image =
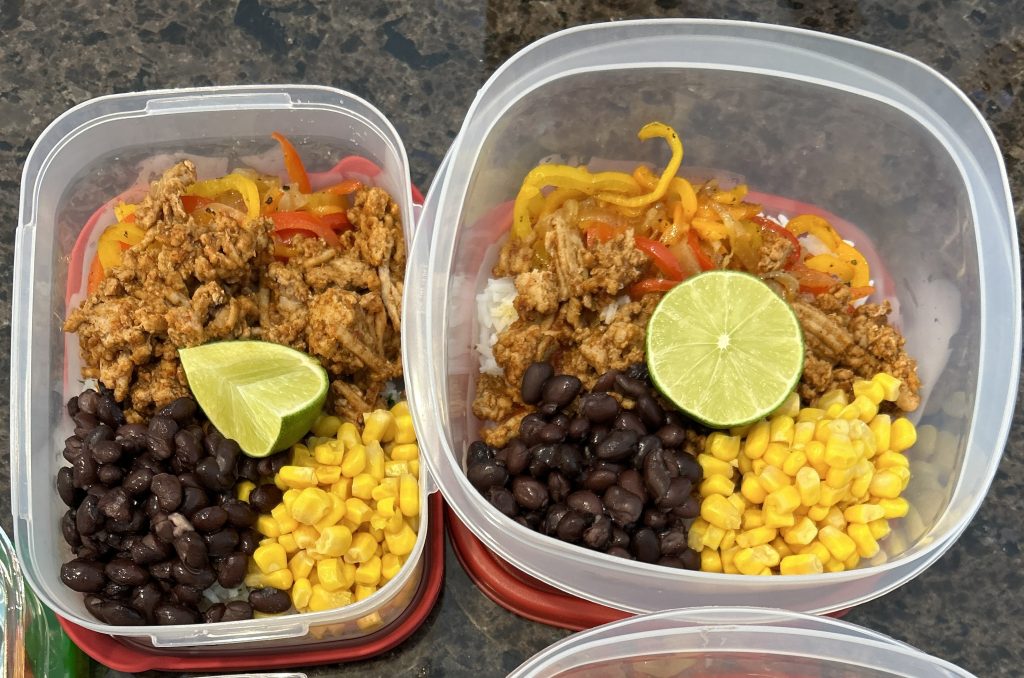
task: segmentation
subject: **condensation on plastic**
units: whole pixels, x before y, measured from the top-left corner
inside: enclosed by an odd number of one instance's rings
[[[63,408],[67,399],[80,391],[77,336],[65,336],[60,328],[67,311],[64,291],[84,279],[84,274],[67,285],[71,252],[91,214],[113,196],[132,190],[138,191],[178,159],[193,158],[202,176],[212,176],[240,164],[284,175],[283,161],[270,134],[278,130],[294,141],[312,173],[332,167],[341,157],[358,156],[369,160],[382,170],[372,181],[393,195],[403,215],[413,216],[411,184],[405,150],[395,130],[378,110],[362,99],[333,88],[310,86],[248,86],[157,91],[100,97],[70,109],[44,131],[29,154],[24,171],[15,259],[12,340],[11,410],[11,463],[15,543],[27,580],[48,607],[75,624],[146,646],[217,654],[229,644],[232,651],[324,644],[365,636],[397,619],[409,605],[423,574],[422,557],[427,531],[425,514],[414,549],[404,570],[372,597],[341,609],[228,623],[175,626],[109,626],[98,621],[86,611],[81,596],[59,582],[59,564],[73,556],[60,536],[59,517],[66,510],[54,490],[56,472],[64,463],[60,451],[72,428]],[[403,220],[408,242],[414,233],[414,219]],[[421,506],[427,506],[428,479],[421,483]],[[96,222],[94,232],[83,236],[94,242],[105,223]]]
[[[592,25],[564,31],[534,43],[504,64],[480,91],[426,201],[418,238],[432,240],[412,254],[405,320],[405,356],[430,355],[432,362],[405,362],[413,412],[433,478],[456,514],[491,550],[517,568],[572,595],[634,613],[706,605],[768,606],[813,613],[833,612],[882,595],[919,574],[952,545],[976,513],[995,473],[1006,439],[1016,393],[1020,350],[1020,262],[1005,169],[991,132],[968,99],[940,74],[913,59],[862,43],[798,29],[728,21],[661,20]],[[685,172],[711,168],[743,176],[752,189],[827,209],[867,233],[894,278],[894,302],[910,355],[918,356],[926,401],[913,416],[919,427],[919,445],[910,452],[913,476],[906,493],[913,510],[895,522],[881,554],[853,571],[772,579],[682,571],[619,559],[543,537],[503,517],[470,486],[463,471],[464,453],[478,426],[470,411],[477,372],[475,298],[489,274],[483,263],[500,235],[488,221],[488,210],[514,198],[525,172],[547,157],[590,163],[609,158],[663,163],[668,155],[652,141],[643,146],[631,135],[654,118],[673,125],[683,135]]]
[[[636,616],[575,634],[539,652],[511,673],[508,678],[601,678],[605,676],[642,675],[710,678],[749,675],[785,678],[809,678],[813,676],[840,675],[846,678],[891,678],[895,676],[945,678],[971,678],[973,674],[877,632],[838,620],[763,608],[696,608]]]

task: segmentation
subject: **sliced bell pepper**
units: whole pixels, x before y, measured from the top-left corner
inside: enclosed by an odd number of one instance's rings
[[[337,232],[349,230],[353,227],[352,226],[345,212],[339,212],[320,216],[321,221],[328,227]]]
[[[627,196],[610,193],[599,193],[597,197],[606,202],[627,207],[641,207],[652,203],[662,198],[668,189],[671,181],[678,171],[683,157],[683,147],[678,135],[670,126],[659,122],[652,122],[644,126],[638,133],[638,138],[643,141],[653,138],[664,138],[668,143],[672,152],[672,156],[670,160],[653,190],[644,195],[636,196]]]
[[[844,282],[850,282],[854,274],[854,266],[847,261],[842,260],[837,256],[833,254],[820,254],[806,258],[803,262],[808,268],[832,275]]]
[[[813,294],[820,294],[826,292],[839,282],[836,278],[826,273],[814,270],[799,262],[790,271],[799,283],[801,291]]]
[[[875,292],[875,288],[872,286],[859,286],[850,288],[850,298],[852,301],[867,297]]]
[[[756,215],[749,218],[755,223],[777,235],[789,241],[791,245],[791,251],[784,265],[784,268],[790,268],[802,259],[802,249],[798,239],[793,233],[784,227],[768,218]]]
[[[687,222],[691,221],[697,210],[698,202],[696,194],[690,182],[680,177],[674,177],[669,184],[669,191],[677,195],[683,208],[683,220]]]
[[[718,220],[700,217],[694,217],[691,222],[691,226],[699,232],[701,237],[707,240],[726,240],[729,236],[729,232],[725,224]]]
[[[335,232],[316,216],[306,212],[275,212],[270,217],[274,225],[274,231],[281,239],[286,240],[294,235],[301,233],[310,234],[319,237],[333,247],[340,247],[340,242]]]
[[[584,236],[587,249],[591,249],[598,243],[603,243],[608,241],[615,237],[618,233],[617,229],[604,222],[592,222],[584,228]]]
[[[522,184],[515,200],[513,214],[513,233],[516,237],[525,238],[532,232],[534,218],[538,217],[543,209],[545,200],[541,191],[545,187],[550,186],[579,191],[587,195],[596,195],[603,192],[610,191],[635,194],[641,189],[632,176],[621,172],[604,172],[593,174],[584,168],[565,165],[543,164],[530,171]]]
[[[105,274],[104,269],[98,257],[95,257],[91,264],[88,277],[87,290],[89,294],[91,294],[96,291],[103,280]]]
[[[637,300],[641,298],[646,294],[654,292],[667,292],[679,284],[679,281],[653,278],[648,278],[639,281],[630,286],[628,290],[628,294],[632,299]]]
[[[237,173],[232,173],[220,178],[196,182],[187,189],[187,195],[193,195],[212,200],[232,190],[237,191],[241,196],[246,208],[247,216],[251,219],[257,219],[261,214],[261,206],[259,190],[255,181],[248,177]]]
[[[813,235],[831,250],[835,251],[842,241],[830,223],[819,216],[808,214],[802,214],[788,221],[786,225],[787,230],[797,236],[808,234]]]
[[[130,246],[137,244],[141,241],[145,234],[141,228],[133,223],[117,223],[104,230],[99,239],[100,243],[108,242],[112,241],[126,244]]]
[[[715,268],[714,262],[710,258],[704,251],[700,243],[699,237],[696,230],[691,228],[687,233],[688,243],[696,258],[702,270],[707,271]]]
[[[346,179],[339,183],[323,189],[325,192],[337,195],[348,195],[360,189],[363,185],[360,181],[353,179]]]
[[[181,200],[182,206],[186,213],[190,214],[199,208],[211,203],[213,200],[197,195],[182,195]]]
[[[289,140],[280,133],[275,131],[271,136],[280,144],[284,157],[285,166],[290,182],[296,184],[301,193],[311,193],[311,185],[306,170],[298,153]]]
[[[853,270],[852,276],[849,281],[852,287],[863,287],[868,286],[870,279],[870,273],[869,266],[865,258],[855,247],[851,246],[842,241],[839,246],[834,249],[837,258],[851,266]]]
[[[297,249],[292,248],[281,242],[274,242],[274,256],[279,258],[286,259],[296,256],[298,253]]]
[[[634,236],[635,246],[647,255],[662,274],[669,280],[680,281],[684,276],[683,271],[679,263],[666,246],[649,238],[641,236]]]
[[[117,204],[114,209],[115,215],[118,222],[124,222],[128,221],[128,217],[134,214],[137,208],[137,204],[130,204],[122,201]]]
[[[561,207],[567,200],[571,199],[576,200],[586,195],[584,192],[570,188],[557,188],[546,196],[544,200],[544,205],[539,215],[540,219],[554,212]]]

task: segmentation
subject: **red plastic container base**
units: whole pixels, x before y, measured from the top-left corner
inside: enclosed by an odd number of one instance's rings
[[[96,661],[114,670],[131,673],[153,670],[177,672],[196,671],[213,671],[220,672],[287,668],[363,660],[390,650],[408,638],[423,622],[433,607],[441,590],[444,572],[444,527],[445,505],[439,492],[429,497],[429,522],[423,575],[418,589],[405,615],[386,627],[364,638],[342,642],[327,647],[291,648],[285,651],[254,652],[250,649],[242,653],[234,652],[226,645],[224,655],[187,655],[145,650],[137,646],[124,644],[115,637],[89,630],[58,617],[62,627],[79,648]]]

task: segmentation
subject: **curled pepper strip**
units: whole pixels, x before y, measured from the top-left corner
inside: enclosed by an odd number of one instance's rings
[[[124,222],[115,224],[107,228],[101,235],[99,239],[100,244],[111,241],[126,244],[130,246],[138,244],[143,238],[145,233],[140,227],[133,223]]]
[[[241,195],[247,210],[247,215],[251,220],[259,217],[261,213],[260,193],[256,182],[249,178],[237,173],[232,173],[220,178],[196,182],[188,188],[187,194],[200,196],[211,200],[231,190],[237,191]]]
[[[516,237],[527,238],[533,230],[533,219],[544,210],[544,197],[541,191],[547,186],[578,191],[587,195],[596,195],[608,191],[637,193],[640,187],[632,176],[619,172],[604,172],[593,174],[584,168],[563,165],[545,164],[532,169],[525,179],[515,200],[513,211],[513,233]]]
[[[832,275],[840,279],[841,281],[849,283],[853,278],[855,270],[853,265],[833,254],[819,254],[808,258],[803,262],[807,267],[814,270]]]
[[[679,177],[673,177],[669,184],[669,192],[675,193],[678,197],[683,209],[682,219],[688,223],[696,213],[698,205],[697,196],[690,182],[683,178]]]
[[[805,214],[789,220],[785,227],[797,237],[806,234],[813,235],[831,250],[835,251],[841,241],[838,235],[831,225],[824,219],[815,215]]]
[[[284,157],[285,167],[290,181],[298,186],[300,193],[311,193],[311,186],[309,178],[301,159],[297,151],[288,139],[280,133],[275,131],[271,136],[280,144]]]
[[[851,246],[842,241],[835,250],[837,258],[853,267],[853,273],[850,281],[851,287],[868,287],[870,280],[870,273],[869,266],[865,258],[856,248]]]
[[[683,157],[683,147],[677,133],[665,123],[653,122],[644,126],[638,133],[638,138],[643,141],[654,137],[666,139],[672,151],[672,156],[654,189],[650,192],[644,195],[630,197],[609,193],[600,193],[596,196],[605,202],[626,207],[641,207],[654,202],[662,198],[668,189],[672,179],[678,171]]]

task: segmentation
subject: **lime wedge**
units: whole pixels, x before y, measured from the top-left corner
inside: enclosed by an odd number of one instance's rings
[[[796,386],[803,368],[804,349],[800,325],[790,306],[755,276],[735,271],[715,270],[689,278],[666,293],[654,311],[648,325],[646,337],[647,362],[652,380],[661,393],[687,414],[711,427],[726,428],[749,423],[767,415],[779,406]]]
[[[256,341],[224,341],[179,350],[179,356],[194,397],[209,419],[221,433],[237,442],[245,453],[254,457],[263,457],[286,448],[301,439],[309,430],[325,402],[328,385],[328,375],[316,359],[283,345]]]

